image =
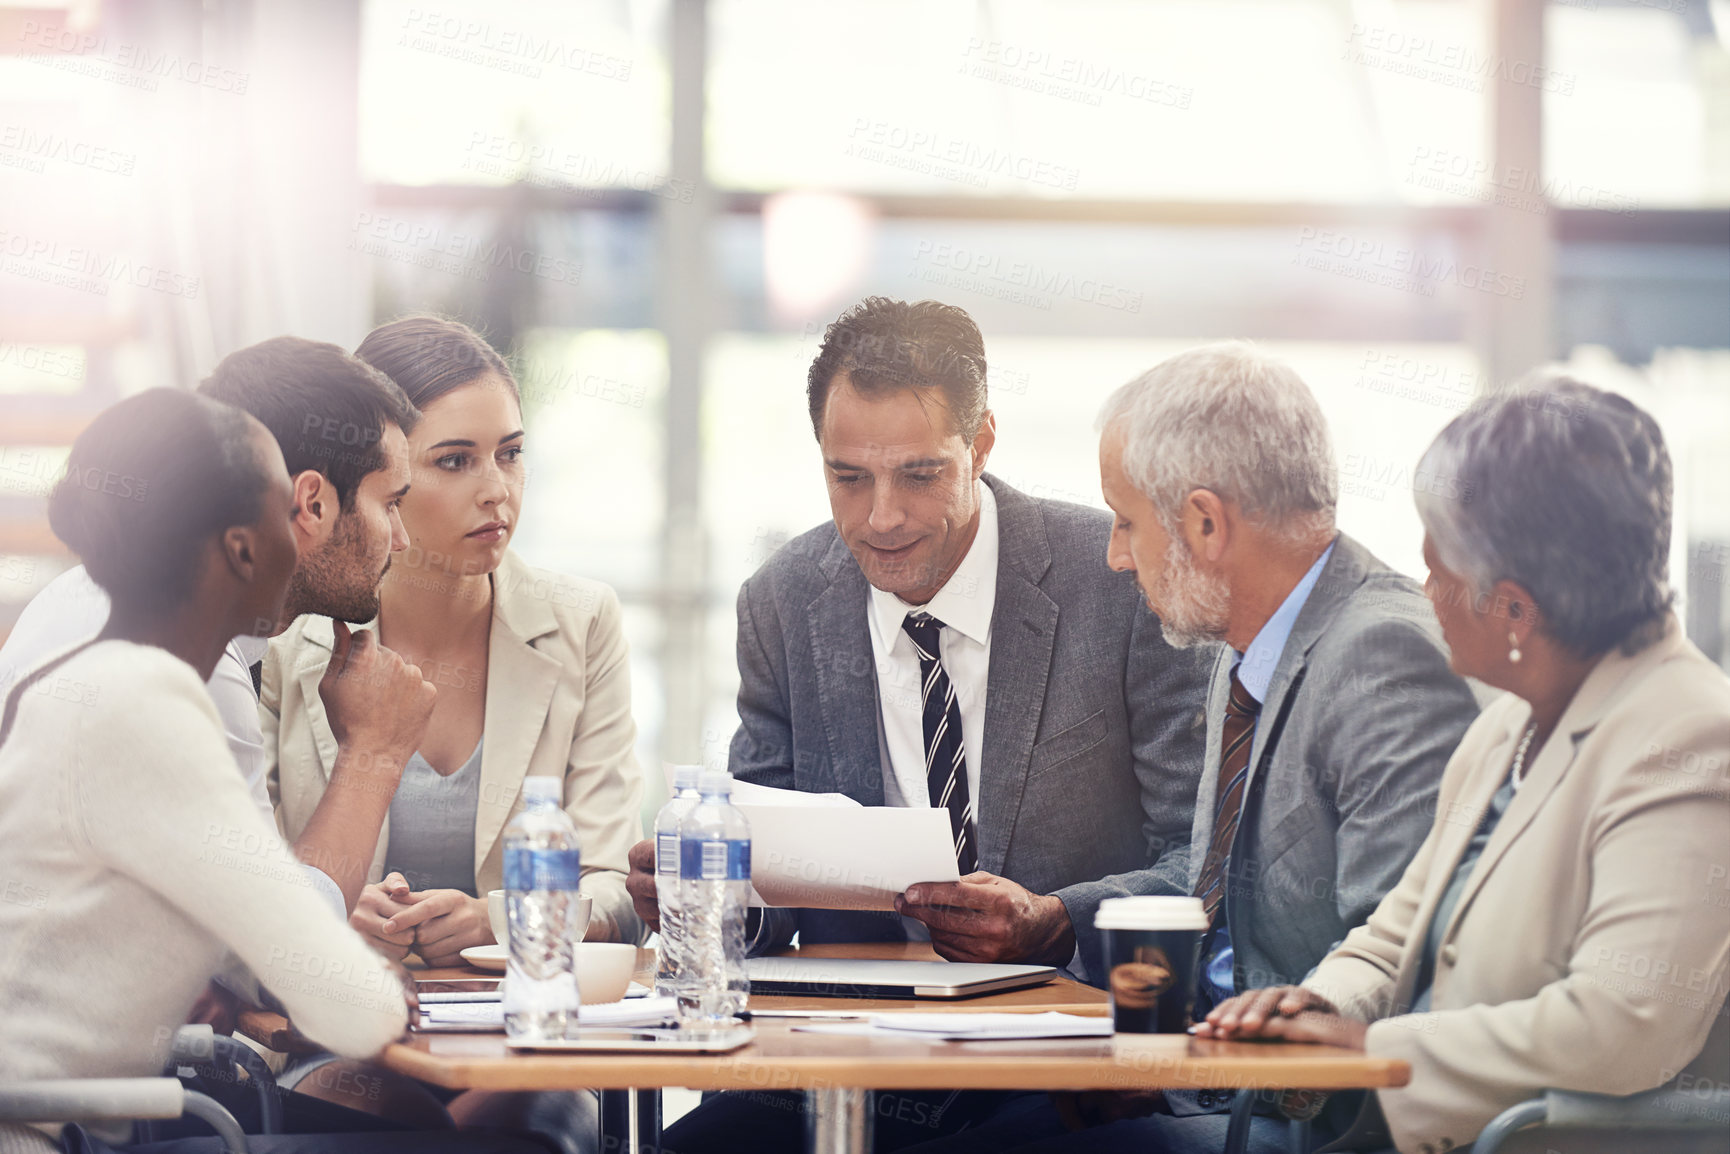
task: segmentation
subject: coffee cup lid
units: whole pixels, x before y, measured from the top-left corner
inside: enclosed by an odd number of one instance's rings
[[[1102,929],[1142,930],[1183,930],[1204,931],[1209,927],[1202,900],[1194,897],[1168,896],[1132,896],[1101,901],[1095,916],[1095,928]]]

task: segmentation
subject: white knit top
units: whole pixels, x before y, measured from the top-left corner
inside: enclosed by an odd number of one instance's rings
[[[397,978],[313,889],[290,851],[253,803],[233,761],[212,702],[192,667],[158,647],[103,640],[84,649],[22,688],[15,723],[0,749],[0,1079],[154,1076],[164,1067],[168,1041],[230,949],[282,1003],[302,1033],[341,1056],[370,1057],[401,1033],[407,1018]]]

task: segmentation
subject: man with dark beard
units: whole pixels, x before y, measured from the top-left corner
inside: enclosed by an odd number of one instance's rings
[[[314,613],[357,624],[371,620],[378,612],[378,586],[392,554],[408,546],[397,510],[409,480],[406,435],[420,415],[391,379],[334,345],[280,336],[224,357],[198,391],[249,412],[276,438],[293,482],[292,530],[299,553],[280,622],[266,623],[260,633],[277,633],[302,614]],[[415,668],[362,632],[353,642],[339,623],[341,650],[320,688],[339,746],[324,804],[293,847],[312,881],[346,915],[355,906],[399,774],[421,739],[437,691]],[[26,607],[0,654],[0,691],[48,655],[95,636],[109,616],[109,599],[79,566],[56,578]],[[266,782],[256,674],[267,637],[234,638],[208,683],[233,754],[261,812],[275,824]]]

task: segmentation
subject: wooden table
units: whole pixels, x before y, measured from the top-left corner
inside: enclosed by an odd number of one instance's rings
[[[502,1034],[419,1034],[384,1051],[384,1066],[430,1083],[454,1089],[509,1090],[597,1089],[603,1092],[603,1129],[626,1149],[659,1149],[659,1088],[670,1086],[707,1090],[800,1091],[810,1100],[814,1149],[858,1151],[868,1146],[872,1091],[942,1088],[1007,1090],[1302,1089],[1343,1090],[1405,1085],[1410,1075],[1406,1063],[1333,1047],[1291,1044],[1218,1042],[1168,1035],[1002,1042],[936,1042],[795,1032],[791,1019],[756,1019],[757,1041],[739,1051],[718,1055],[560,1054],[510,1051]],[[811,1009],[867,1012],[934,1011],[1109,1013],[1104,992],[1061,978],[1044,986],[952,1002],[778,997],[751,998],[750,1010]],[[935,957],[924,944],[806,948],[803,956]],[[248,1014],[241,1028],[264,1043],[295,1041],[280,1016]],[[460,971],[440,970],[426,976],[452,976]]]
[[[805,1010],[815,1009],[840,1013],[865,1013],[901,1011],[964,1012],[1058,1011],[1083,1015],[1108,1015],[1109,996],[1103,991],[1061,976],[1052,982],[1030,988],[960,1000],[908,1000],[783,996],[752,996],[747,1004],[750,1011]],[[318,1047],[296,1032],[284,1016],[267,1010],[246,1010],[239,1015],[237,1030],[275,1051],[289,1053],[317,1051]],[[785,951],[787,956],[936,960],[937,954],[925,943],[872,943],[847,945],[820,945]],[[454,979],[499,976],[470,966],[432,968],[410,964],[410,968],[421,979]],[[654,981],[655,951],[640,948],[633,980],[652,987]]]

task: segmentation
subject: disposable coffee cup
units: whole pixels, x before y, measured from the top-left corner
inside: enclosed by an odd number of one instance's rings
[[[1115,1032],[1139,1034],[1182,1034],[1188,1031],[1196,989],[1196,971],[1202,938],[1209,926],[1201,899],[1190,897],[1130,897],[1104,900],[1096,911],[1095,926],[1101,933]]]

